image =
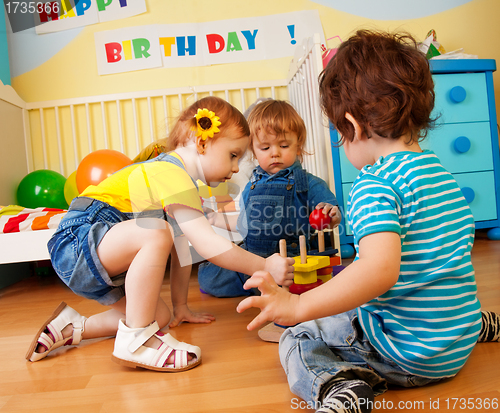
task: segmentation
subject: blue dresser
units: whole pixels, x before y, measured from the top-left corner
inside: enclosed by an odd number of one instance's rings
[[[488,234],[491,239],[500,239],[500,164],[497,122],[492,73],[496,70],[495,60],[487,59],[465,59],[463,60],[431,60],[430,64],[435,84],[436,101],[433,116],[440,115],[436,128],[430,131],[426,139],[420,144],[422,148],[433,150],[440,159],[444,167],[453,174],[471,208],[475,221],[476,228],[490,228]],[[352,232],[347,223],[346,212],[347,199],[351,186],[359,171],[350,164],[342,148],[335,147],[338,138],[336,130],[331,130],[332,155],[335,181],[335,191],[344,216],[344,222],[339,229],[342,255],[346,257],[353,255]]]

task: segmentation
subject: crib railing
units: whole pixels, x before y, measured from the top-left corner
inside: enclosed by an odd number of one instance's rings
[[[156,140],[167,136],[181,111],[198,99],[207,96],[217,96],[226,100],[243,112],[260,97],[266,97],[290,101],[304,120],[307,132],[306,151],[312,155],[304,155],[303,166],[310,172],[326,181],[334,192],[334,182],[328,124],[320,109],[318,77],[322,69],[321,46],[320,36],[316,35],[299,45],[289,68],[288,79],[166,89],[30,103],[24,104],[23,111],[28,170],[49,169],[59,172],[67,177],[76,170],[81,160],[90,152],[100,149],[116,149],[133,159],[145,146]]]
[[[40,169],[56,170],[66,176],[72,173],[87,154],[98,149],[115,149],[133,158],[149,143],[167,136],[180,112],[200,97],[212,95],[224,98],[243,112],[259,97],[268,97],[290,101],[305,121],[307,132],[306,151],[312,155],[304,156],[304,168],[333,185],[333,170],[327,166],[332,164],[327,122],[322,115],[319,103],[318,76],[322,68],[320,36],[306,39],[299,47],[291,64],[287,80],[282,80],[188,87],[96,96],[30,103],[25,105],[27,161],[29,171]]]
[[[307,132],[306,151],[312,155],[304,156],[304,168],[333,185],[333,171],[327,166],[331,164],[331,154],[327,124],[321,112],[319,104],[318,75],[322,69],[320,36],[307,39],[298,48],[291,64],[287,80],[280,80],[177,88],[87,97],[30,103],[26,103],[26,141],[28,170],[49,169],[57,171],[66,176],[72,173],[87,154],[98,149],[115,149],[133,158],[149,143],[167,136],[180,112],[200,97],[212,95],[224,98],[243,112],[259,97],[268,97],[290,101],[305,121]]]
[[[321,178],[327,182],[332,192],[335,193],[334,182],[334,175],[329,127],[328,121],[322,112],[319,101],[319,84],[318,79],[323,67],[320,35],[315,36],[304,40],[302,45],[298,47],[295,55],[290,65],[287,82],[290,101],[304,120],[307,132],[306,151],[312,155],[304,155],[303,166],[307,171]],[[333,232],[333,242],[335,246],[340,247],[339,232],[336,228]]]
[[[13,103],[23,110],[23,118],[28,172],[40,169],[50,169],[59,172],[67,177],[76,170],[81,160],[90,152],[100,149],[115,149],[133,158],[146,146],[156,140],[168,136],[180,112],[195,101],[205,96],[217,96],[226,100],[243,112],[260,97],[265,97],[290,101],[305,121],[307,132],[306,151],[311,154],[304,156],[303,164],[308,171],[324,179],[334,192],[334,172],[332,168],[328,123],[322,114],[319,103],[318,77],[322,69],[320,36],[315,36],[299,46],[290,67],[288,79],[243,83],[179,88],[87,97],[31,103]],[[337,230],[333,232],[335,245],[340,246]]]
[[[324,179],[333,189],[333,169],[328,165],[332,165],[328,122],[322,113],[319,102],[319,89],[318,78],[323,68],[320,36],[316,35],[311,38],[305,39],[302,45],[298,47],[295,56],[290,65],[287,82],[290,101],[304,120],[307,132],[306,151],[313,155],[304,157],[303,166],[311,173]]]
[[[267,97],[288,100],[288,93],[285,80],[268,81],[178,88],[88,97],[31,103],[26,103],[27,117],[26,140],[28,164],[29,171],[40,169],[51,169],[67,176],[76,170],[81,160],[89,153],[98,149],[116,149],[133,159],[143,147],[156,140],[167,136],[181,111],[198,99],[207,96],[217,96],[226,100],[243,112],[259,97]]]

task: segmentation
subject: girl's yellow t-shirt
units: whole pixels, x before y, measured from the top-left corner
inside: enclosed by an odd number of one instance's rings
[[[164,209],[170,216],[169,207],[173,205],[182,205],[203,212],[201,199],[196,186],[187,172],[182,168],[169,162],[161,161],[148,162],[132,164],[116,172],[97,185],[88,187],[78,196],[90,197],[105,202],[123,212],[129,212],[138,213],[146,211]],[[180,156],[173,152],[169,154],[177,158],[184,164]]]

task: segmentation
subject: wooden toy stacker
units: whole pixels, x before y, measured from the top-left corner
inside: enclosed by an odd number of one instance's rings
[[[324,237],[324,230],[318,231],[318,250],[307,253],[305,236],[301,235],[299,238],[300,256],[294,257],[295,262],[294,267],[294,282],[289,288],[290,293],[297,294],[301,294],[318,286],[332,278],[333,273],[339,272],[339,267],[341,263],[340,257],[336,255],[338,251],[332,248],[325,250]],[[258,334],[261,339],[265,341],[278,342],[286,326],[281,326],[274,323],[271,323],[259,330]],[[286,257],[287,255],[286,241],[282,239],[279,244],[281,256]]]

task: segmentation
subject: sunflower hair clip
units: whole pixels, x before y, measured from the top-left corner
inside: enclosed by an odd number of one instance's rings
[[[195,116],[197,125],[196,132],[196,137],[201,136],[201,139],[205,141],[208,138],[213,138],[214,134],[220,132],[218,128],[221,124],[219,116],[215,116],[215,113],[205,108],[201,109],[198,109],[197,113]]]

